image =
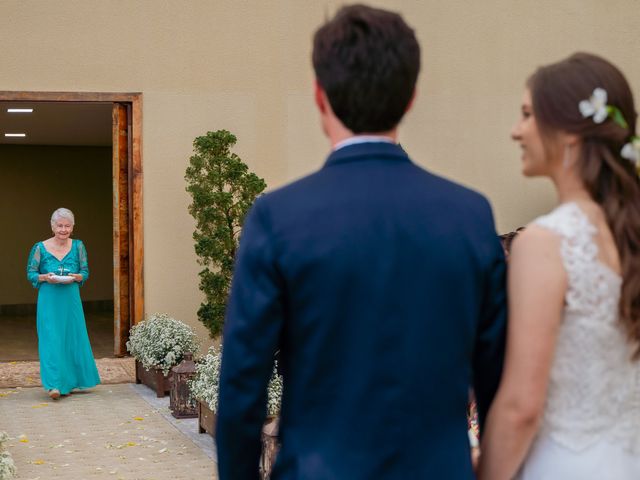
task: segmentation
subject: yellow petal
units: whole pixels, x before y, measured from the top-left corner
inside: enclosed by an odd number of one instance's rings
[[[36,459],[38,460],[34,460],[32,463],[37,465],[41,465],[45,463],[45,461],[40,459]]]
[[[142,421],[145,419],[142,417],[133,417],[134,420],[138,421]]]

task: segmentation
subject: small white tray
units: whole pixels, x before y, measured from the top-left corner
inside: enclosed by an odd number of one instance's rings
[[[74,278],[70,276],[67,276],[53,275],[51,278],[55,280],[59,283],[70,283],[74,281]]]

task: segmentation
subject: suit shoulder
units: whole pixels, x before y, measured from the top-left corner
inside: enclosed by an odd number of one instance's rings
[[[308,187],[315,183],[322,171],[317,171],[279,187],[268,191],[261,195],[256,199],[256,203],[267,205],[276,204],[280,202],[288,202],[291,198],[304,192],[308,189]]]
[[[435,191],[435,193],[456,207],[473,214],[492,214],[491,204],[485,195],[472,188],[439,175],[435,174],[416,166],[425,173],[429,177]]]

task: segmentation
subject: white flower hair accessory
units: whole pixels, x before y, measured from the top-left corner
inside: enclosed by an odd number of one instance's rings
[[[608,95],[605,89],[598,87],[593,92],[589,99],[580,101],[578,106],[581,113],[584,118],[593,117],[594,123],[599,124],[609,118],[616,124],[625,130],[630,128],[619,108],[613,105],[607,105]],[[624,145],[620,152],[621,157],[632,162],[635,166],[640,176],[640,137],[633,135],[628,143]]]
[[[608,96],[606,90],[598,87],[594,89],[593,93],[588,100],[583,100],[579,102],[579,109],[583,117],[585,118],[593,116],[593,121],[598,124],[602,123],[607,118],[609,113],[607,107]]]
[[[624,145],[620,153],[622,157],[630,161],[636,165],[636,167],[640,169],[640,137],[636,136],[631,138],[630,142]]]
[[[607,104],[608,99],[608,95],[606,90],[600,87],[594,89],[593,93],[589,99],[580,101],[578,106],[581,113],[584,118],[593,117],[594,123],[599,124],[603,122],[608,118],[611,118],[611,120],[623,129],[629,129],[628,125],[621,111],[616,106]]]

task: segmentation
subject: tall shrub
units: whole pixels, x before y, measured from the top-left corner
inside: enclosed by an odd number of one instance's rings
[[[231,282],[235,254],[244,217],[256,198],[266,187],[264,180],[249,171],[248,167],[231,149],[237,142],[236,136],[225,130],[218,130],[196,138],[193,143],[195,153],[190,158],[190,164],[186,171],[185,178],[187,185],[186,189],[193,198],[188,210],[196,221],[196,228],[193,235],[198,262],[205,268],[200,272],[200,289],[206,296],[198,311],[198,319],[209,329],[211,337],[219,335],[222,331],[226,304]]]

